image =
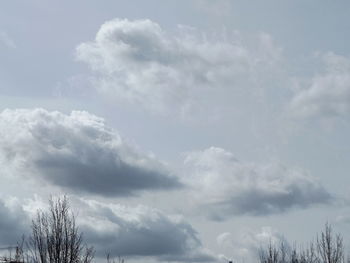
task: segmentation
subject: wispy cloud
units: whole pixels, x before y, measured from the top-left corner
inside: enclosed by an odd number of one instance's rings
[[[350,112],[350,60],[346,57],[334,54],[335,53],[328,53],[321,56],[323,63],[323,72],[321,72],[312,77],[309,85],[304,88],[303,86],[297,90],[290,104],[290,110],[294,117],[301,118],[316,118],[327,119],[338,117],[346,117]]]

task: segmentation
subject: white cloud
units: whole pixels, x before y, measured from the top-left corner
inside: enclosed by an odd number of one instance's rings
[[[234,157],[232,153],[220,148],[211,147],[203,151],[188,153],[185,162],[187,173],[184,179],[192,188],[191,195],[196,205],[199,205],[212,219],[221,220],[234,215],[246,214],[257,215],[263,215],[283,212],[294,207],[307,207],[314,204],[320,204],[329,202],[332,198],[330,194],[321,186],[317,179],[310,176],[304,171],[293,168],[289,168],[281,164],[273,162],[262,165],[241,162]]]
[[[120,136],[117,131],[107,126],[103,119],[85,112],[73,111],[69,116],[58,112],[50,112],[43,109],[22,109],[20,110],[5,110],[0,113],[0,160],[3,166],[11,166],[18,176],[24,176],[28,178],[43,179],[47,182],[71,191],[95,194],[106,196],[114,196],[131,195],[143,190],[170,189],[182,186],[175,177],[170,175],[164,165],[155,158],[140,151],[127,143]]]
[[[140,20],[130,21],[126,19],[114,19],[103,24],[98,32],[94,41],[83,43],[77,47],[77,59],[87,63],[96,74],[97,79],[95,85],[96,89],[103,94],[120,102],[129,102],[157,112],[176,112],[184,114],[193,109],[199,110],[204,107],[210,107],[212,112],[224,102],[230,101],[230,105],[239,99],[240,93],[252,93],[251,88],[259,82],[267,69],[272,67],[280,60],[281,50],[275,46],[271,37],[263,33],[250,40],[244,39],[237,31],[235,36],[227,34],[220,38],[211,37],[192,28],[180,25],[176,33],[167,32],[161,28],[159,24],[149,20]]]
[[[226,251],[227,255],[222,257],[228,258],[232,258],[235,262],[239,262],[243,261],[248,262],[254,262],[258,261],[260,249],[264,249],[266,247],[270,244],[279,247],[281,243],[288,247],[289,245],[283,236],[277,231],[270,227],[266,226],[257,231],[250,229],[239,230],[239,232],[234,234],[229,232],[225,232],[217,236],[217,241],[218,245]]]
[[[347,116],[350,111],[350,61],[348,58],[337,55],[333,53],[329,53],[322,56],[325,66],[324,72],[318,74],[313,77],[310,85],[306,88],[298,89],[290,104],[290,110],[294,116],[302,118],[316,117],[323,118],[329,118]]]
[[[135,207],[125,206],[117,204],[103,203],[90,200],[81,200],[80,206],[83,210],[81,215],[78,219],[87,241],[95,246],[99,256],[104,256],[106,252],[114,256],[120,256],[124,257],[143,256],[153,257],[161,261],[174,261],[197,262],[213,261],[214,257],[210,252],[203,248],[201,242],[197,236],[197,233],[191,225],[179,217],[166,215],[159,210],[140,205]]]

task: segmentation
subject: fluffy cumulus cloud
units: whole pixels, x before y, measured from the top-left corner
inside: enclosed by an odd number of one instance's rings
[[[4,162],[7,166],[11,166],[18,175],[33,179],[39,179],[54,185],[76,192],[91,193],[106,196],[113,196],[132,195],[141,190],[164,189],[170,189],[182,186],[176,178],[169,174],[163,164],[150,155],[144,154],[134,147],[125,142],[120,136],[117,131],[107,126],[102,118],[97,117],[86,112],[74,111],[69,115],[58,112],[50,112],[43,109],[30,110],[22,109],[20,110],[5,110],[0,113],[0,161]]]
[[[176,111],[183,113],[195,107],[207,105],[208,100],[216,99],[221,94],[225,94],[221,99],[229,97],[232,101],[240,88],[247,88],[257,82],[256,78],[268,68],[273,66],[275,62],[280,60],[281,50],[275,46],[270,36],[263,33],[255,37],[253,41],[245,41],[240,33],[226,34],[219,38],[207,35],[187,26],[180,26],[176,32],[167,32],[158,24],[149,20],[140,20],[130,21],[126,19],[114,19],[103,24],[98,32],[94,41],[82,43],[77,48],[77,59],[88,64],[97,75],[95,86],[98,91],[120,101],[128,101],[155,111],[162,112],[169,110]]]
[[[213,261],[214,258],[210,252],[203,248],[196,232],[190,224],[178,217],[173,217],[166,215],[158,210],[143,206],[130,207],[117,204],[110,204],[89,200],[81,200],[80,208],[83,208],[83,213],[79,220],[80,226],[85,235],[87,241],[95,246],[99,256],[104,256],[107,251],[113,256],[132,257],[144,256],[157,259],[161,261],[175,261],[198,262]]]
[[[29,226],[30,221],[26,213],[23,209],[18,203],[15,199],[7,199],[9,200],[0,199],[0,245],[4,247],[16,245],[20,241],[22,236],[28,232]]]
[[[270,227],[263,227],[259,230],[245,229],[240,231],[234,234],[229,232],[225,232],[221,234],[217,237],[217,242],[220,247],[225,251],[226,251],[226,255],[221,255],[222,258],[232,259],[236,262],[246,261],[247,262],[256,262],[259,256],[260,250],[266,247],[270,244],[278,247],[282,242],[288,249],[289,245],[283,236],[279,232],[274,229]]]
[[[348,58],[337,55],[333,53],[328,53],[321,57],[325,63],[325,68],[324,72],[318,74],[313,77],[309,86],[305,88],[298,89],[290,104],[290,108],[294,116],[305,118],[314,117],[329,118],[346,116],[350,111],[350,61]]]
[[[252,163],[247,163],[241,162],[234,157],[232,153],[220,148],[216,148],[212,147],[203,151],[188,153],[185,162],[187,173],[186,179],[188,184],[192,186],[194,202],[207,211],[212,219],[220,220],[233,215],[245,214],[258,215],[264,215],[274,213],[281,213],[293,207],[307,207],[314,204],[328,203],[333,198],[320,184],[317,180],[303,171],[272,162],[264,165],[259,165]]]

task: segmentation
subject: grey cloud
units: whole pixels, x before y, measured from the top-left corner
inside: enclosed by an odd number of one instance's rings
[[[211,253],[205,250],[197,236],[196,232],[191,225],[179,218],[168,216],[158,210],[143,206],[130,207],[117,204],[109,204],[88,200],[83,200],[81,206],[85,209],[82,215],[79,219],[82,231],[83,231],[87,241],[94,244],[99,256],[104,256],[107,252],[114,256],[131,257],[144,256],[153,257],[161,261],[192,261],[196,262],[213,261],[214,258]]]
[[[325,118],[329,118],[345,116],[350,113],[350,61],[348,58],[337,55],[333,53],[329,53],[322,56],[322,58],[325,64],[325,71],[316,75],[312,78],[310,87],[298,89],[290,104],[290,110],[295,117],[304,118],[316,117]]]
[[[224,90],[224,99],[231,93],[237,94],[232,89],[246,88],[254,82],[248,80],[260,78],[262,72],[279,61],[281,50],[275,46],[270,36],[266,34],[261,34],[247,44],[242,40],[239,33],[235,37],[225,36],[221,39],[212,39],[207,35],[189,27],[179,25],[178,32],[174,33],[165,31],[155,22],[148,20],[138,20],[134,21],[115,19],[103,24],[98,32],[94,41],[82,43],[77,48],[77,60],[87,63],[96,74],[97,79],[95,85],[96,89],[110,98],[114,98],[121,102],[128,101],[154,111],[165,112],[169,110],[184,113],[194,107],[205,107],[210,99],[214,99]],[[255,76],[250,79],[251,73]],[[215,95],[210,93],[215,91]]]
[[[8,246],[13,246],[17,244],[17,242],[21,242],[21,237],[27,233],[30,220],[27,215],[20,206],[15,203],[6,202],[0,198],[0,245],[5,247]]]
[[[295,207],[304,208],[312,205],[328,203],[332,200],[332,197],[317,180],[301,170],[287,167],[278,163],[271,163],[263,165],[259,165],[251,163],[243,163],[234,158],[233,154],[220,148],[213,147],[202,151],[189,153],[185,161],[187,172],[186,181],[193,189],[190,194],[194,199],[194,203],[207,212],[208,216],[215,220],[222,220],[233,215],[249,214],[257,216],[283,212]]]
[[[0,115],[0,156],[6,160],[6,164],[17,168],[17,174],[38,179],[43,179],[47,182],[72,191],[89,193],[107,196],[121,196],[137,194],[138,191],[145,190],[170,189],[181,187],[181,183],[174,176],[170,175],[164,165],[152,156],[143,153],[123,140],[116,131],[106,125],[103,119],[85,112],[73,111],[69,116],[58,112],[49,112],[40,108],[33,110],[5,110]]]

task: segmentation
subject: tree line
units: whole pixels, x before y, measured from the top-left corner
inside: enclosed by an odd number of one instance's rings
[[[324,229],[317,237],[315,242],[311,242],[305,247],[300,246],[298,249],[296,245],[292,248],[287,245],[285,241],[280,242],[280,244],[274,244],[270,243],[267,247],[260,249],[259,258],[259,263],[346,263],[344,262],[350,263],[350,259],[345,257],[345,248],[341,234],[334,234],[330,224],[326,223]]]
[[[83,240],[83,235],[77,227],[74,213],[70,209],[69,202],[66,196],[62,198],[52,199],[49,200],[49,209],[45,211],[38,210],[36,216],[32,221],[31,228],[31,235],[27,238],[23,237],[17,246],[14,256],[3,257],[1,260],[7,263],[92,263],[95,253],[94,248],[86,244]],[[278,244],[269,243],[266,247],[262,247],[259,252],[258,263],[350,263],[350,259],[345,259],[345,250],[342,236],[339,234],[334,234],[331,225],[327,223],[324,229],[317,237],[316,242],[311,242],[305,247],[296,247],[290,248],[284,240]],[[116,260],[107,254],[106,259],[107,263],[124,263],[124,259],[120,257]]]

